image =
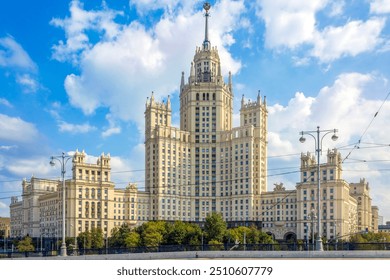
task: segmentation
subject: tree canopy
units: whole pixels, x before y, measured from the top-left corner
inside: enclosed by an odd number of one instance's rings
[[[32,238],[28,236],[26,236],[26,237],[19,241],[17,247],[17,248],[19,252],[25,252],[34,251],[34,245],[32,243]]]

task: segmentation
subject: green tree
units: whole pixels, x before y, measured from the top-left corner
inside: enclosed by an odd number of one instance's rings
[[[130,233],[131,231],[131,229],[129,225],[125,223],[126,224],[122,224],[120,227],[116,227],[111,230],[111,236],[109,239],[109,243],[110,247],[122,248],[127,246],[125,240]]]
[[[381,232],[377,233],[371,232],[367,232],[369,233],[361,233],[351,236],[349,241],[353,243],[357,243],[355,245],[356,249],[367,250],[381,250],[385,248],[383,244],[381,243],[385,243],[390,242],[390,234]]]
[[[183,244],[194,246],[197,245],[201,245],[202,233],[202,231],[198,224],[186,223],[186,235],[184,239],[184,243]]]
[[[79,249],[84,249],[88,248],[88,249],[92,247],[90,233],[89,231],[85,231],[80,233],[79,234],[77,238],[78,246]]]
[[[142,242],[141,240],[142,245],[146,246],[147,247],[156,247],[164,243],[166,243],[164,239],[167,235],[167,227],[166,222],[160,221],[150,221],[146,223],[137,228],[137,230],[141,237]]]
[[[173,245],[181,245],[185,243],[185,239],[187,234],[187,224],[181,221],[176,221],[173,225],[167,224],[166,229],[167,229],[165,238],[166,244]]]
[[[272,236],[266,233],[259,230],[258,236],[259,240],[258,243],[261,244],[273,244],[277,243],[273,240]]]
[[[34,244],[33,246],[31,237],[27,236],[26,237],[19,241],[17,245],[17,248],[19,252],[27,252],[34,251]]]
[[[260,240],[261,231],[254,226],[251,226],[247,234],[247,243],[254,244],[259,244]]]
[[[91,248],[94,249],[100,249],[104,247],[104,238],[103,233],[101,228],[92,228],[90,231],[91,244]]]
[[[140,246],[141,242],[141,238],[140,234],[135,231],[133,231],[129,233],[125,239],[125,243],[127,248],[131,248]]]
[[[78,235],[77,240],[78,244],[78,248],[99,249],[103,248],[104,246],[104,240],[103,233],[101,229],[102,228],[91,228],[93,229],[83,232],[82,232]],[[68,240],[71,242],[69,243],[73,244],[73,238]]]
[[[210,240],[208,243],[209,246],[210,244],[210,250],[216,250],[214,251],[223,250],[223,243],[221,241],[215,240]]]
[[[214,240],[215,241],[222,242],[225,235],[227,229],[227,225],[223,218],[221,214],[213,212],[213,213],[207,216],[206,219],[205,223],[204,230],[207,240],[208,241]]]

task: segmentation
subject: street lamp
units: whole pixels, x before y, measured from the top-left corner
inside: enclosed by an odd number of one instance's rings
[[[335,249],[337,252],[337,245],[338,241],[337,234],[337,223],[335,219],[334,224],[334,233],[335,245]]]
[[[311,221],[311,225],[312,241],[312,249],[314,252],[315,233],[314,228],[315,230],[315,219],[317,218],[315,213],[315,209],[313,207],[308,215],[310,217]]]
[[[77,246],[78,248],[77,243],[77,238],[76,231],[76,227],[75,225],[74,230],[75,235],[74,240],[73,255],[73,256],[77,256],[77,251],[78,250]],[[73,224],[70,224],[70,226],[73,230]]]
[[[321,229],[320,196],[320,153],[322,150],[322,141],[327,134],[333,133],[333,134],[331,138],[335,142],[338,138],[337,134],[336,136],[337,129],[327,130],[320,130],[320,126],[317,126],[317,130],[315,131],[304,131],[300,132],[301,136],[299,140],[302,144],[303,143],[307,140],[306,139],[303,135],[309,135],[313,137],[315,141],[315,149],[317,153],[317,216],[318,220],[317,225],[317,231],[316,250],[319,251],[323,251],[321,236],[322,235],[320,229]],[[320,137],[320,133],[325,133],[322,137],[321,139]],[[316,136],[312,134],[312,133],[316,133]]]
[[[69,159],[73,157],[67,155],[63,152],[61,156],[52,156],[51,158],[50,165],[52,166],[56,165],[54,160],[56,160],[60,163],[61,167],[62,183],[62,193],[63,191],[62,200],[62,204],[63,202],[62,209],[62,221],[63,219],[62,228],[62,239],[61,252],[61,256],[67,256],[65,237],[65,209],[65,182],[66,164],[69,160]]]

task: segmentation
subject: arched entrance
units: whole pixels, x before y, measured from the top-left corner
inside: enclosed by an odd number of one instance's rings
[[[284,236],[284,241],[287,243],[296,243],[297,239],[297,237],[295,233],[293,232],[287,232]]]

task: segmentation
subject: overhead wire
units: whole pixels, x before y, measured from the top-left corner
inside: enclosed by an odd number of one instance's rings
[[[375,113],[371,120],[367,126],[357,142],[349,152],[346,157],[342,160],[342,163],[349,158],[349,157],[355,149],[359,149],[359,147],[361,143],[363,138],[372,124],[375,119],[378,115],[382,108],[385,103],[390,95],[390,92],[388,92],[385,98],[379,108]]]

